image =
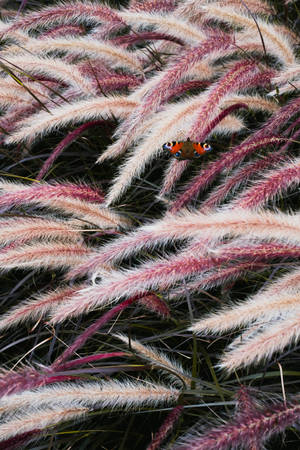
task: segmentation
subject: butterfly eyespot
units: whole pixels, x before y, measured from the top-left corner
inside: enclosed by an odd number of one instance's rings
[[[172,149],[172,143],[168,142],[168,143],[163,144],[162,148],[164,149],[162,150],[166,150],[171,151]]]
[[[204,142],[203,147],[205,150],[206,151],[210,151],[211,150],[211,146],[207,143],[205,143]]]
[[[174,156],[176,157],[180,157],[182,152],[181,151],[177,151]]]
[[[194,151],[194,156],[198,158],[198,157],[202,156],[195,150]]]

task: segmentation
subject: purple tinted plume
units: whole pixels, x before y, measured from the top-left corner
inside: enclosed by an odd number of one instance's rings
[[[237,416],[236,419],[222,426],[213,429],[198,437],[187,436],[184,443],[175,446],[175,450],[227,450],[230,448],[235,448],[248,450],[258,443],[262,446],[265,441],[272,435],[284,430],[290,426],[300,421],[300,405],[291,403],[286,405],[285,403],[278,403],[260,410],[253,411],[245,416]]]
[[[231,168],[237,164],[254,151],[266,146],[279,143],[285,141],[285,139],[274,136],[269,137],[262,137],[259,139],[254,139],[252,138],[248,139],[230,151],[224,154],[222,157],[208,165],[200,174],[196,176],[174,203],[174,204],[171,210],[174,214],[176,212],[189,202],[193,198],[203,189],[214,180],[214,179],[222,170]]]
[[[147,450],[155,450],[161,448],[160,446],[168,434],[172,429],[179,418],[183,410],[183,406],[179,405],[172,409],[172,410],[168,415],[158,431],[154,436],[150,444],[147,448]]]
[[[127,145],[133,132],[136,128],[146,117],[150,113],[156,111],[161,104],[166,101],[170,93],[170,89],[174,88],[180,81],[188,69],[189,69],[205,56],[216,50],[225,49],[229,47],[232,43],[232,38],[229,34],[219,33],[211,36],[208,40],[204,41],[197,47],[193,47],[182,53],[170,67],[166,70],[162,79],[147,93],[141,106],[135,110],[129,119],[125,120],[119,130],[120,133],[124,133],[121,139],[122,143],[122,147],[126,148]]]
[[[56,376],[55,379],[48,373],[40,373],[35,369],[30,367],[26,367],[17,371],[5,371],[0,374],[0,397],[6,395],[10,395],[21,391],[28,390],[54,382],[59,381],[67,381],[73,378],[72,377],[65,375]]]
[[[174,10],[177,2],[174,0],[149,0],[147,1],[135,3],[131,5],[130,10],[136,11],[153,12],[155,11],[166,12]]]
[[[220,104],[221,100],[228,94],[249,85],[251,82],[251,78],[257,74],[258,68],[256,62],[249,60],[243,60],[236,63],[215,85],[211,90],[206,101],[199,109],[197,117],[193,125],[188,134],[191,138],[191,139],[202,142],[205,138],[207,134],[207,129],[210,129],[209,125]]]
[[[15,21],[9,30],[15,30],[22,29],[24,30],[46,26],[50,23],[53,24],[81,23],[87,21],[94,21],[95,24],[100,23],[109,23],[119,28],[127,25],[119,16],[119,15],[110,8],[97,4],[86,4],[83,2],[73,2],[68,4],[60,4],[60,5],[42,9],[41,11],[32,12],[21,18]]]
[[[184,45],[183,41],[179,38],[177,38],[173,36],[162,33],[159,33],[150,31],[148,32],[138,33],[126,35],[119,36],[110,40],[111,43],[115,45],[132,45],[138,42],[141,42],[149,40],[164,40],[174,42],[180,45]]]
[[[28,188],[0,196],[0,207],[6,207],[22,205],[24,203],[38,201],[43,199],[48,200],[52,198],[63,197],[69,197],[86,201],[103,203],[105,197],[97,190],[83,184],[77,184],[77,185],[69,183],[55,184],[44,184],[36,183]]]
[[[236,188],[242,183],[246,182],[250,177],[256,175],[265,169],[273,165],[282,161],[286,160],[286,156],[282,153],[284,153],[281,148],[280,150],[274,153],[271,153],[262,159],[255,161],[244,166],[235,173],[229,178],[214,192],[208,197],[208,199],[201,204],[201,212],[214,207],[222,201],[229,193],[231,191]]]
[[[48,31],[43,33],[39,36],[39,39],[44,39],[60,37],[71,36],[76,36],[85,34],[85,31],[83,27],[79,25],[60,25],[56,27],[55,27]]]
[[[30,439],[41,433],[41,430],[36,429],[36,430],[27,431],[27,432],[20,434],[17,436],[11,438],[4,441],[0,442],[0,450],[12,450],[19,449],[21,445],[23,445],[27,443],[29,439]]]

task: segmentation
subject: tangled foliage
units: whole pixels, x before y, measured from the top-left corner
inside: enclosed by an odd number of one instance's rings
[[[57,448],[119,448],[121,429],[126,430],[120,448],[169,448],[191,450],[256,449],[289,447],[274,435],[289,428],[291,445],[298,439],[294,428],[300,421],[299,389],[292,379],[300,376],[296,366],[300,333],[300,221],[298,192],[300,177],[299,139],[300,73],[296,27],[298,10],[292,1],[267,3],[261,0],[132,0],[118,9],[97,1],[73,0],[33,10],[25,2],[18,14],[1,1],[0,114],[2,177],[0,181],[0,265],[3,275],[0,325],[4,357],[0,380],[0,448],[33,448],[35,440]],[[153,428],[143,433],[145,416],[137,412],[148,411]],[[179,141],[190,157],[186,160],[182,149],[174,159],[167,149],[180,148]],[[100,413],[106,431],[99,428]],[[199,149],[191,158],[190,149]],[[77,426],[71,438],[68,431]]]

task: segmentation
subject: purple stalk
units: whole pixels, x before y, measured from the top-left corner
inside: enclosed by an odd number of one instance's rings
[[[125,309],[140,297],[137,295],[124,301],[113,308],[102,316],[95,322],[91,325],[80,335],[76,338],[72,345],[65,350],[62,355],[57,358],[51,366],[52,371],[57,370],[82,346],[85,342],[103,326],[117,314]]]
[[[125,352],[111,352],[113,353],[108,353],[91,355],[84,357],[78,358],[74,360],[65,363],[56,368],[56,370],[62,371],[63,370],[69,369],[83,364],[92,363],[100,360],[107,359],[115,357],[119,357],[127,355]]]
[[[27,0],[22,0],[21,3],[21,4],[17,12],[17,16],[15,17],[18,17],[25,7],[27,2]]]
[[[45,162],[36,178],[37,180],[41,180],[45,174],[53,164],[54,162],[62,152],[64,150],[70,145],[87,129],[100,125],[101,125],[106,121],[100,120],[96,120],[98,121],[93,121],[85,123],[74,130],[68,133],[66,137],[59,143]]]
[[[168,415],[156,434],[154,436],[150,444],[147,448],[147,450],[156,450],[160,448],[162,442],[164,441],[168,434],[173,428],[175,424],[179,418],[183,410],[183,406],[179,405],[172,409],[172,410]]]

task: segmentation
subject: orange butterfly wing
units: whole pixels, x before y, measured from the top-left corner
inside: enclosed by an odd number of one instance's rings
[[[203,153],[207,153],[206,152],[202,145],[198,142],[193,142],[193,146],[195,151],[200,155],[205,154]]]
[[[172,147],[170,151],[171,154],[173,155],[177,152],[182,149],[183,143],[184,142],[178,142],[173,141],[172,143]]]

